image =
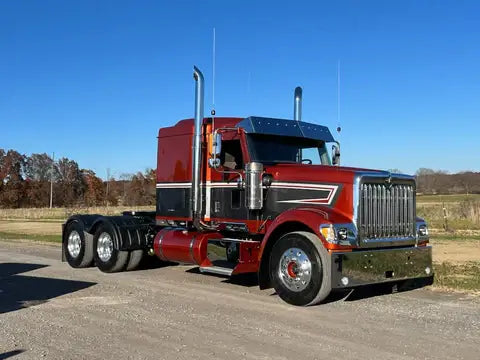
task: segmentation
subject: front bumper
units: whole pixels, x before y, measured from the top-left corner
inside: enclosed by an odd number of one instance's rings
[[[353,252],[332,253],[331,257],[332,283],[332,289],[338,289],[349,288],[364,285],[419,278],[430,278],[433,276],[432,259],[432,250],[431,246],[422,246],[418,247],[414,247],[391,249],[352,251]]]

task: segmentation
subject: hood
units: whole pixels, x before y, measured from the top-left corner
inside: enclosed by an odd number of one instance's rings
[[[356,173],[370,173],[388,176],[392,174],[388,171],[360,168],[336,166],[297,164],[276,164],[274,165],[265,165],[265,172],[270,173],[273,177],[273,181],[313,182],[328,182],[349,184],[353,184]]]

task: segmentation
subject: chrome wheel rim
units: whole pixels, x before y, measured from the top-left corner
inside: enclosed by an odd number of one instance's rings
[[[298,248],[290,248],[284,252],[280,259],[278,270],[279,272],[279,276],[283,284],[290,290],[295,292],[299,292],[307,288],[311,280],[311,267],[312,267],[310,259],[304,251]]]
[[[81,248],[81,240],[80,235],[76,230],[72,230],[74,231],[71,231],[68,237],[67,244],[67,248],[69,253],[72,258],[76,258],[79,256]]]
[[[98,238],[97,245],[97,254],[101,261],[106,262],[111,258],[113,251],[113,241],[111,237],[107,232],[102,232]]]

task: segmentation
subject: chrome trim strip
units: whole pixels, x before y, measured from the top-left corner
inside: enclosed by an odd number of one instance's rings
[[[156,186],[157,189],[162,188],[191,188],[192,184],[190,183],[157,183]]]
[[[283,182],[274,182],[268,187],[273,188],[287,189],[302,190],[326,190],[335,192],[338,188],[338,185],[311,183],[284,182]],[[238,188],[239,186],[238,182],[234,181],[230,182],[218,182],[206,181],[208,182],[203,182],[199,185],[214,188]],[[191,188],[192,184],[188,182],[177,182],[179,183],[172,182],[167,183],[157,183],[156,186],[157,189],[170,188]]]
[[[363,176],[358,173],[356,173],[354,182],[353,187],[354,185],[353,194],[353,223],[358,233],[357,222],[358,224],[359,204],[359,200],[360,184],[362,177]]]
[[[223,242],[230,242],[247,243],[261,243],[261,241],[257,241],[250,239],[229,238],[228,238],[215,238],[211,239],[208,240],[211,240]]]

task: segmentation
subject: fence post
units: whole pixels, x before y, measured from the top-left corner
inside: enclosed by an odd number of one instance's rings
[[[447,231],[448,231],[448,223],[447,214],[447,210],[445,206],[445,204],[446,203],[442,202],[443,210],[444,226],[444,230]]]

